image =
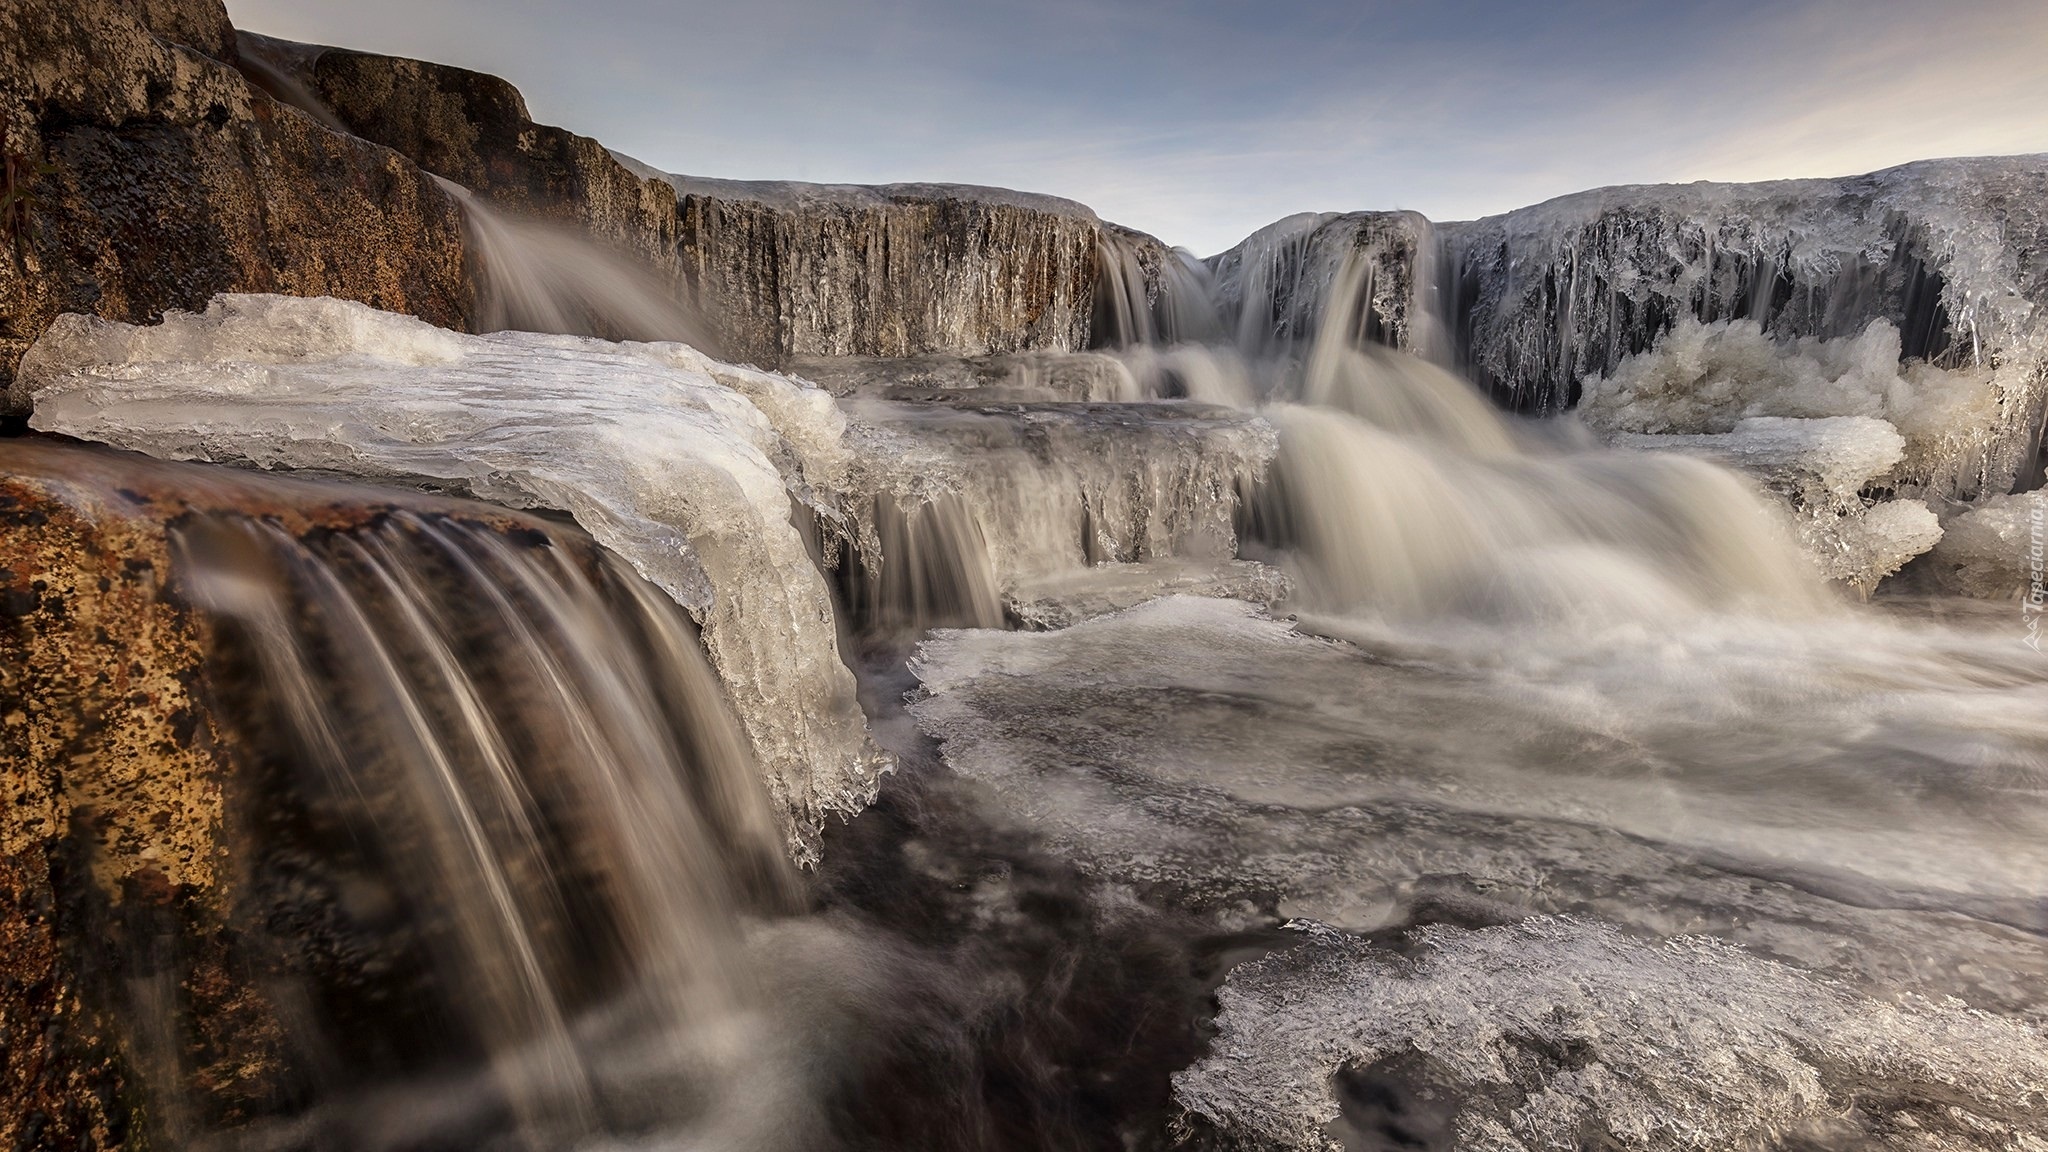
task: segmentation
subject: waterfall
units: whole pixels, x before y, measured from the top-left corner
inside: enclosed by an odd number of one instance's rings
[[[1166,249],[1147,238],[1105,225],[1097,243],[1098,277],[1096,281],[1093,344],[1108,348],[1215,341],[1222,334],[1206,266],[1184,249]]]
[[[450,518],[398,509],[355,530],[297,538],[273,521],[237,515],[206,516],[176,526],[171,539],[188,596],[223,624],[228,651],[246,663],[227,712],[252,747],[289,765],[289,791],[271,800],[297,811],[299,821],[256,820],[273,853],[320,846],[407,912],[443,1001],[415,1006],[443,1018],[454,1036],[427,1036],[408,1063],[480,1048],[507,1106],[531,1139],[556,1138],[593,1126],[604,1103],[578,1017],[630,995],[641,1027],[680,1035],[721,1026],[746,994],[735,915],[787,907],[794,881],[761,780],[686,617],[616,559],[585,547],[581,557],[541,532],[494,533]],[[292,1039],[303,1050],[358,1051],[346,1064],[361,1074],[360,1039],[341,1034],[349,992],[311,982],[303,997],[328,1024]]]
[[[683,288],[665,282],[641,260],[607,248],[583,231],[561,223],[516,217],[486,205],[475,194],[447,180],[439,181],[461,203],[478,280],[478,330],[486,333],[511,330],[641,341],[679,341],[713,352],[718,346],[707,325],[682,299]]]

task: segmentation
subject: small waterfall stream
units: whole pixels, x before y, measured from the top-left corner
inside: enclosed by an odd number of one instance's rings
[[[598,1062],[620,1035],[592,1036],[591,1013],[631,1011],[633,1032],[685,1043],[731,1026],[753,993],[740,953],[739,914],[787,911],[796,883],[757,772],[685,616],[617,560],[585,546],[582,558],[540,531],[490,532],[449,518],[398,510],[357,530],[297,538],[273,522],[218,514],[174,526],[171,539],[189,597],[225,626],[239,733],[294,774],[282,798],[304,823],[268,852],[313,851],[359,890],[350,900],[398,906],[411,941],[384,940],[401,955],[384,979],[438,988],[407,1023],[413,1049],[392,1056],[418,1071],[475,1049],[491,1070],[492,1088],[471,1106],[507,1108],[530,1143],[570,1140],[620,1108]],[[344,991],[314,978],[303,994],[329,1022],[292,1042],[327,1054],[344,1088],[367,1072],[363,1040],[342,1023],[375,988]],[[409,1121],[373,1109],[327,1117],[346,1143],[388,1126],[395,1139]],[[403,1139],[431,1138],[432,1122]],[[457,1129],[477,1118],[443,1115]]]

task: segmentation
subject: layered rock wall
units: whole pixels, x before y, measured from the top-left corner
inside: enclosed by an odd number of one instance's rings
[[[1075,350],[1088,347],[1102,225],[1090,210],[1069,201],[968,186],[916,184],[873,187],[746,183],[673,178],[681,206],[684,259],[700,306],[722,327],[729,353],[766,361],[795,356],[983,355],[1037,349]]]
[[[1577,403],[1585,380],[1612,372],[1624,358],[1650,349],[1681,320],[1754,322],[1773,338],[1850,339],[1879,319],[1897,326],[1903,359],[1996,371],[2001,407],[1993,450],[1978,484],[1986,494],[2039,484],[2042,403],[2048,379],[2048,156],[1933,160],[1855,177],[1739,185],[1705,184],[1611,188],[1574,195],[1478,222],[1441,226],[1449,256],[1450,314],[1461,356],[1475,379],[1511,408],[1556,412]]]

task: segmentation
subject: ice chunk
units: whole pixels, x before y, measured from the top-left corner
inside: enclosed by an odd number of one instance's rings
[[[1943,528],[1936,516],[1923,501],[1901,499],[1877,503],[1865,509],[1805,518],[1800,523],[1800,540],[1826,578],[1847,586],[1866,597],[1886,578],[1900,570],[1906,563],[1932,549],[1943,537]]]
[[[891,399],[964,399],[972,401],[1043,401],[1104,402],[1142,399],[1131,370],[1121,358],[1100,352],[1027,351],[986,357],[932,356],[898,358],[824,357],[798,359],[784,366],[790,373],[815,382],[835,395],[863,395]]]
[[[226,295],[201,315],[172,312],[159,327],[145,328],[76,316],[63,317],[26,357],[16,384],[34,394],[32,426],[168,458],[337,473],[386,482],[454,488],[511,506],[561,509],[699,617],[709,655],[727,687],[776,800],[787,809],[796,854],[810,855],[826,811],[855,812],[871,798],[881,761],[867,739],[851,676],[838,654],[830,596],[791,520],[791,499],[815,500],[842,467],[839,416],[829,395],[770,374],[718,364],[681,344],[628,344],[519,333],[469,337],[358,304],[325,299]]]
[[[1704,434],[1619,434],[1613,439],[1617,447],[1645,450],[1677,449],[1722,463],[1751,475],[1801,507],[1831,507],[1855,501],[1860,490],[1889,471],[1904,456],[1905,442],[1896,429],[1886,421],[1862,416],[1820,418],[1748,417],[1735,422],[1729,431]]]
[[[1010,614],[1030,629],[1062,628],[1080,621],[1117,612],[1166,595],[1187,595],[1242,600],[1270,606],[1286,597],[1290,585],[1282,570],[1250,560],[1204,561],[1168,558],[1133,564],[1107,564],[1032,580],[1012,589],[1005,602]]]
[[[1938,584],[1961,595],[1988,598],[2020,598],[2030,611],[2030,620],[2038,621],[2048,601],[2048,577],[2044,577],[2044,562],[2048,562],[2048,489],[1997,497],[1980,508],[1947,521],[1945,536],[1929,558]]]
[[[1656,943],[1566,918],[1537,918],[1478,931],[1436,926],[1414,932],[1403,955],[1306,923],[1304,944],[1235,969],[1219,994],[1219,1031],[1205,1059],[1174,1077],[1174,1094],[1189,1123],[1214,1130],[1230,1148],[1339,1150],[1373,1097],[1404,1091],[1436,1099],[1435,1131],[1410,1133],[1431,1146],[1509,1150],[1600,1146],[1717,1149],[1772,1144],[1795,1132],[1826,1145],[1858,1145],[1901,1131],[1917,1139],[1910,1147],[2025,1148],[2048,1119],[2048,1043],[2034,1026],[1977,1013],[1953,1001],[1872,998],[1715,940],[1687,936]],[[1364,1086],[1350,1116],[1339,1100],[1338,1082]]]
[[[1590,382],[1578,409],[1588,424],[1603,433],[1678,434],[1727,433],[1752,416],[1812,419],[1858,417],[1888,422],[1902,438],[1895,459],[1863,478],[1872,479],[1896,466],[1894,485],[1907,495],[1968,496],[2002,417],[1990,369],[1943,370],[1922,362],[1900,365],[1900,332],[1888,321],[1874,320],[1857,336],[1830,340],[1808,338],[1783,343],[1769,338],[1756,322],[1743,320],[1709,325],[1687,318],[1651,351],[1624,359],[1609,376]]]

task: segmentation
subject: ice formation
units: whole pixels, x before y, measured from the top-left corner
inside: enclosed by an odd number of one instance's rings
[[[1286,598],[1291,586],[1282,570],[1255,561],[1241,560],[1203,561],[1178,558],[1164,558],[1141,563],[1111,563],[1037,578],[1012,588],[1004,604],[1009,615],[1025,627],[1036,629],[1064,628],[1081,621],[1118,612],[1166,596],[1201,596],[1244,601],[1271,607]]]
[[[1307,923],[1302,945],[1236,968],[1219,994],[1219,1033],[1204,1060],[1174,1078],[1187,1125],[1207,1126],[1232,1147],[1340,1152],[1344,1135],[1372,1136],[1373,1102],[1400,1091],[1447,1101],[1436,1116],[1396,1113],[1414,1143],[1502,1152],[1602,1145],[1710,1150],[1792,1141],[1900,1148],[2033,1148],[2048,1117],[2048,1042],[2035,1025],[1987,1016],[1952,1001],[1872,997],[1708,938],[1643,939],[1563,917],[1476,930],[1421,928],[1398,953]]]
[[[2048,304],[2034,259],[2048,238],[2048,163],[2039,155],[1925,161],[1842,179],[1602,188],[1471,223],[1442,225],[1459,353],[1480,385],[1524,411],[1558,412],[1579,400],[1580,385],[1659,345],[1675,324],[1749,322],[1776,340],[1856,338],[1875,319],[1896,325],[1904,357],[1989,374],[1997,411],[1981,458],[1952,480],[1958,491],[1994,496],[2039,466],[2036,433],[2048,392]]]
[[[1946,526],[1946,534],[1929,558],[1933,577],[1942,588],[1967,596],[2021,600],[2028,608],[2028,637],[2038,645],[2041,615],[2048,607],[2048,576],[2044,576],[2044,566],[2048,566],[2048,491],[2039,490],[1992,499],[1977,509],[1952,519]]]
[[[561,509],[699,617],[709,655],[727,687],[775,798],[789,813],[796,852],[809,855],[825,812],[858,810],[872,795],[881,762],[868,742],[851,675],[839,657],[830,596],[791,520],[792,500],[816,502],[839,466],[840,417],[829,396],[793,381],[712,361],[682,344],[624,344],[532,334],[462,335],[351,302],[266,296],[222,296],[202,315],[172,313],[156,328],[66,316],[31,350],[16,383],[34,397],[33,427],[172,458],[335,473],[375,480],[451,488],[511,506]]]
[[[1856,417],[1888,421],[1903,439],[1895,459],[1863,476],[1865,482],[1880,480],[1903,495],[1953,499],[1974,497],[1986,454],[1998,430],[2001,413],[1992,371],[1974,368],[1941,369],[1920,361],[1900,364],[1900,331],[1887,320],[1874,320],[1857,335],[1838,339],[1800,338],[1783,344],[1767,336],[1756,322],[1743,320],[1707,325],[1686,318],[1650,352],[1626,358],[1608,376],[1589,382],[1578,411],[1588,424],[1604,434],[1724,434],[1751,417],[1815,418]]]
[[[923,563],[974,576],[998,596],[1033,581],[1082,571],[1095,564],[1131,564],[1175,558],[1221,562],[1236,552],[1235,520],[1240,490],[1263,475],[1277,445],[1269,423],[1250,413],[1196,403],[1126,404],[919,404],[849,400],[854,488],[873,497],[870,507],[848,510],[858,525],[855,562],[870,568],[890,563],[886,538],[920,541]],[[985,607],[957,622],[991,623]]]

